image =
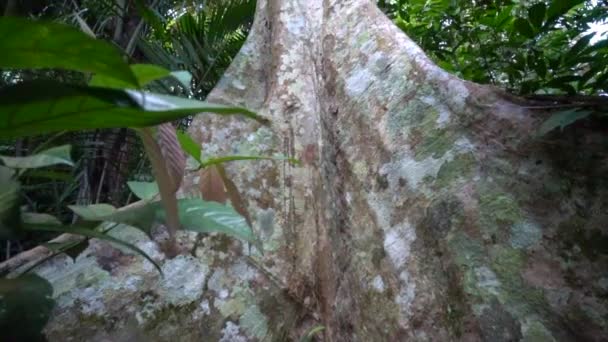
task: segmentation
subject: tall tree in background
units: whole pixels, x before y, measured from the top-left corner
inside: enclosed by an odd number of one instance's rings
[[[519,94],[576,94],[595,95],[608,92],[608,67],[604,62],[608,56],[608,32],[598,33],[591,29],[598,25],[608,25],[608,2],[591,0],[537,1],[523,2],[507,0],[488,1],[414,0],[379,1],[380,5],[399,27],[412,37],[432,59],[445,69],[465,79],[481,83],[492,83]]]

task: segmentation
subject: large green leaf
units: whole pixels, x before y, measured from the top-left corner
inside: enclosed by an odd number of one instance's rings
[[[124,60],[119,50],[108,42],[95,39],[73,27],[56,23],[41,21],[35,21],[22,18],[6,17],[0,17],[0,68],[34,69],[39,68],[60,68],[94,73],[109,76],[120,80],[134,87],[138,85],[128,65]]]
[[[14,279],[0,279],[0,336],[3,341],[45,341],[42,331],[47,322],[55,303],[52,298],[53,290],[51,284],[45,279],[33,274],[27,274]]]
[[[533,38],[534,36],[534,31],[529,21],[523,18],[517,18],[514,22],[513,24],[515,28],[519,33],[528,38]]]
[[[175,71],[171,72],[171,76],[173,76],[186,90],[190,90],[191,88],[192,81],[193,77],[191,73],[188,71],[178,70],[180,71]]]
[[[579,120],[583,119],[587,117],[591,114],[591,111],[582,110],[578,109],[572,109],[554,113],[542,124],[539,130],[539,135],[544,135],[558,127],[562,130],[565,127]]]
[[[248,225],[244,217],[237,213],[231,206],[222,204],[215,202],[204,201],[201,199],[183,199],[178,202],[180,221],[184,229],[192,231],[209,233],[213,232],[217,232],[229,235],[249,242],[256,243],[256,240],[251,229]]]
[[[547,22],[550,22],[565,14],[571,9],[576,6],[584,2],[584,0],[553,0],[547,10]]]
[[[69,145],[61,145],[63,146],[54,147],[32,155],[24,157],[18,157],[0,156],[0,160],[2,160],[5,166],[16,169],[25,169],[46,167],[52,165],[63,164],[73,166],[73,163],[70,156],[71,146]]]
[[[531,23],[536,30],[539,30],[542,26],[545,18],[546,6],[545,4],[541,2],[529,8],[528,13],[528,18]]]
[[[179,142],[183,150],[188,154],[194,158],[197,162],[202,163],[201,159],[201,155],[202,151],[200,144],[196,143],[186,132],[178,131],[177,136]]]
[[[118,209],[108,204],[97,204],[81,206],[72,205],[68,207],[86,221],[105,221],[126,224],[140,229],[149,235],[153,223],[157,221],[157,213],[159,206],[158,202],[150,203],[141,202],[129,206]]]
[[[178,206],[179,221],[184,229],[193,231],[206,233],[217,232],[226,234],[248,242],[257,243],[252,231],[245,219],[231,206],[218,203],[205,201],[201,199],[178,199]],[[99,204],[84,206],[68,206],[77,214],[87,221],[106,221],[127,224],[148,232],[155,222],[164,222],[166,215],[160,202],[140,202],[135,205],[118,209],[106,204]]]
[[[148,64],[134,64],[129,66],[137,81],[137,88],[140,88],[151,82],[172,75],[169,71],[159,66]],[[107,75],[97,74],[99,75],[94,75],[89,83],[90,86],[103,87],[107,88],[122,89],[134,88],[133,85],[116,78]]]
[[[67,233],[84,236],[90,238],[94,238],[107,241],[131,250],[143,257],[152,263],[162,276],[162,270],[158,264],[146,253],[135,245],[95,230],[74,226],[62,226],[43,224],[25,224],[25,229],[32,231],[45,231],[61,233]]]
[[[574,44],[570,50],[566,55],[566,60],[571,64],[575,64],[583,62],[577,57],[581,52],[581,51],[588,47],[590,40],[595,36],[595,32],[583,36]]]
[[[61,222],[56,217],[49,214],[43,213],[28,212],[24,212],[22,215],[22,219],[24,223],[31,224],[44,224],[57,225],[61,225]]]
[[[157,182],[140,182],[132,181],[127,183],[129,189],[139,198],[143,200],[147,200],[148,201],[154,199],[159,193],[159,188]]]
[[[48,81],[35,81],[14,85],[0,90],[0,137],[11,138],[61,131],[104,128],[152,126],[202,112],[210,112],[227,115],[239,114],[265,122],[262,118],[244,108],[223,106],[171,96],[128,90],[120,90],[69,85]]]

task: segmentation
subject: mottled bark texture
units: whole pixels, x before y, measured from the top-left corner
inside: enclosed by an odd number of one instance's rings
[[[227,170],[244,194],[257,233],[264,242],[265,255],[227,238],[214,235],[193,246],[194,237],[185,233],[180,238],[194,253],[167,261],[145,237],[132,238],[165,265],[166,277],[160,281],[149,264],[124,252],[105,258],[101,242],[89,249],[91,253],[63,271],[69,275],[50,276],[57,285],[74,278],[65,291],[55,290],[61,304],[46,332],[54,340],[63,340],[68,335],[115,339],[141,336],[158,340],[284,341],[297,339],[316,324],[325,325],[323,341],[598,341],[608,339],[606,298],[608,294],[606,223],[606,134],[580,124],[542,138],[535,134],[546,114],[533,113],[495,90],[457,79],[437,67],[368,0],[260,0],[250,38],[209,99],[213,101],[246,106],[273,121],[268,127],[238,118],[228,119],[200,114],[190,129],[207,154],[283,154],[303,160],[300,167],[273,161],[232,163]],[[196,176],[188,176],[183,189],[185,194],[195,188]]]

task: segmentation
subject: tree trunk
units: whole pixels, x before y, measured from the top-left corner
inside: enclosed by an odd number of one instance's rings
[[[282,154],[302,160],[302,166],[272,161],[231,163],[228,172],[245,196],[258,235],[263,239],[265,255],[224,237],[211,236],[194,245],[194,237],[185,233],[180,239],[193,250],[193,255],[164,261],[165,279],[158,282],[151,266],[132,256],[110,267],[98,259],[88,264],[78,261],[70,270],[90,275],[87,285],[72,281],[73,290],[55,291],[61,303],[47,329],[48,337],[59,340],[69,334],[115,339],[137,336],[162,340],[244,341],[249,340],[297,340],[318,324],[326,328],[318,337],[325,341],[543,341],[606,340],[608,278],[606,274],[606,156],[606,135],[579,124],[543,139],[535,134],[546,115],[530,112],[522,103],[496,90],[457,79],[434,65],[425,54],[368,0],[258,0],[256,19],[247,42],[208,100],[245,106],[272,120],[270,128],[242,119],[200,115],[192,123],[191,132],[208,154]],[[139,245],[163,259],[154,247],[141,239]],[[187,193],[198,179],[191,175],[183,187]],[[91,271],[102,266],[114,275]],[[82,320],[92,316],[102,320]]]

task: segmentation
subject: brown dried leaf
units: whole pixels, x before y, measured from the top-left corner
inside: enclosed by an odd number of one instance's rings
[[[175,194],[175,186],[168,171],[160,146],[154,138],[153,133],[151,128],[144,128],[139,130],[146,152],[150,160],[155,178],[159,187],[159,191],[161,196],[161,201],[166,213],[166,223],[171,236],[172,241],[176,232],[180,225],[179,221],[177,200]]]
[[[227,194],[224,186],[224,182],[216,166],[210,166],[200,171],[200,175],[199,188],[202,194],[203,199],[207,201],[213,201],[221,203],[226,203],[227,198]]]
[[[246,206],[236,186],[232,180],[228,177],[224,168],[220,163],[216,167],[225,187],[227,193],[232,205],[237,212],[243,216],[250,227],[252,227],[252,223]]]
[[[181,185],[183,179],[186,166],[186,157],[177,138],[176,130],[171,123],[165,123],[157,126],[157,139],[160,150],[164,159],[166,168],[171,181],[173,192],[177,191]]]

